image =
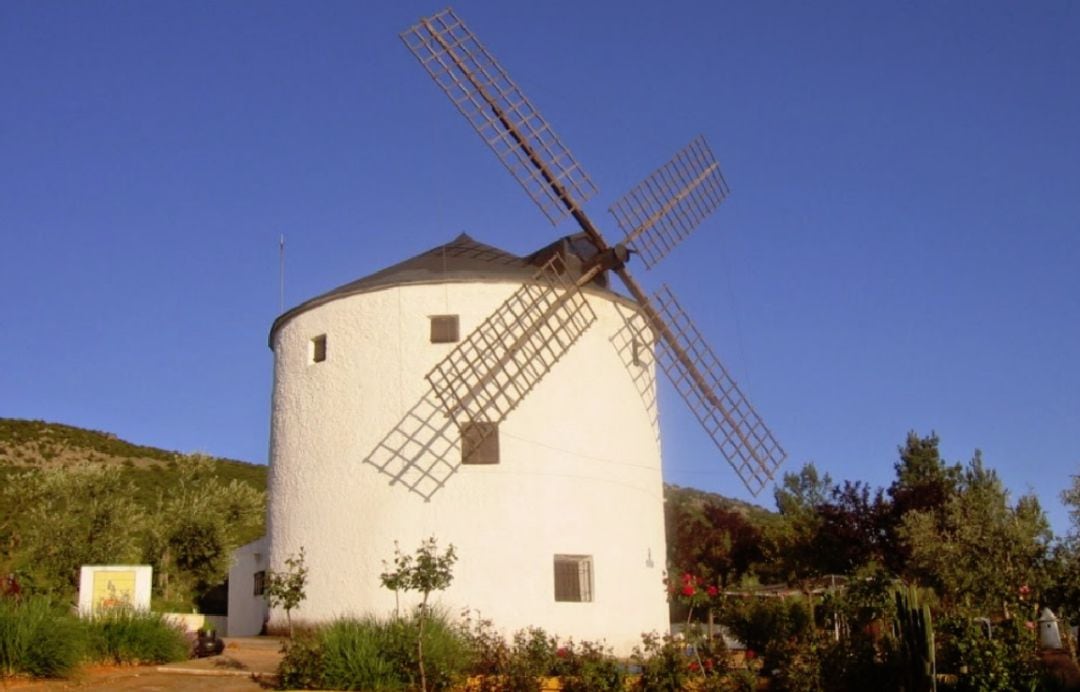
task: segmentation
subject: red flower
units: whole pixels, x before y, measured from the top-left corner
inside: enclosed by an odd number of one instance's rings
[[[707,589],[707,593],[709,597],[714,597],[718,595],[718,590],[716,586],[710,585]]]
[[[751,660],[755,658],[756,657],[756,653],[752,650],[751,649],[747,649],[745,653],[745,657],[747,660]]]
[[[690,597],[695,594],[695,587],[689,584],[683,586],[681,591],[684,596]]]
[[[692,585],[695,580],[694,576],[689,573],[684,573],[682,576],[682,581],[684,585]]]
[[[566,658],[570,655],[566,648],[561,647],[556,650],[556,656],[560,658]]]
[[[704,662],[704,666],[706,670],[710,671],[714,668],[714,663],[712,659],[705,659]]]
[[[698,662],[696,661],[691,661],[689,665],[690,670],[694,672],[696,672],[700,670],[700,666]]]

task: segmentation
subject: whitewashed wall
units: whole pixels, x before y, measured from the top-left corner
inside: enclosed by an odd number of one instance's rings
[[[256,572],[266,570],[268,564],[267,539],[264,537],[239,548],[234,552],[229,572],[228,593],[228,617],[227,632],[228,636],[254,636],[260,633],[267,611],[266,603],[263,596],[254,594],[254,576]]]
[[[397,541],[409,553],[428,535],[456,546],[459,557],[453,584],[439,599],[453,614],[465,607],[477,609],[506,633],[531,625],[574,639],[604,639],[620,653],[627,653],[645,631],[667,629],[668,615],[662,582],[665,552],[662,488],[651,351],[645,350],[646,366],[630,365],[625,318],[634,311],[603,293],[588,296],[599,320],[500,427],[501,464],[493,466],[460,465],[458,432],[434,406],[424,374],[455,346],[429,342],[429,315],[460,314],[463,338],[518,286],[510,283],[405,285],[337,299],[291,318],[275,333],[268,533],[271,569],[284,569],[284,559],[304,546],[310,571],[308,597],[293,619],[320,620],[340,615],[393,612],[395,595],[380,586],[379,576]],[[553,557],[557,554],[593,555],[594,602],[554,602]],[[327,361],[311,363],[311,338],[327,334]],[[284,623],[284,613],[272,613],[272,623]]]

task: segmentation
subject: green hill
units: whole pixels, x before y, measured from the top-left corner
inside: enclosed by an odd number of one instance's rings
[[[70,468],[93,465],[122,467],[139,489],[139,502],[155,502],[159,492],[167,489],[177,480],[179,468],[189,456],[181,453],[132,443],[118,438],[115,434],[44,421],[0,418],[0,478],[9,474],[48,468]],[[216,474],[225,481],[237,480],[265,492],[267,481],[267,466],[206,455],[214,461]]]

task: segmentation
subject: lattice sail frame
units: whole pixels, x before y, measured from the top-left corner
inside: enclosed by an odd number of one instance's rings
[[[568,277],[561,256],[555,255],[537,273],[533,282],[524,284],[518,289],[425,377],[451,417],[459,424],[478,421],[499,423],[509,414],[597,319],[585,296]]]
[[[651,269],[723,202],[730,190],[715,158],[703,137],[699,135],[669,161],[646,178],[608,209],[626,235],[623,243],[639,253],[647,267]]]
[[[683,351],[706,381],[698,383],[667,341],[661,338],[657,358],[664,372],[751,493],[756,496],[784,461],[786,454],[677,301],[665,284],[652,297],[652,304],[663,319]]]
[[[596,188],[586,173],[526,96],[452,9],[448,8],[403,31],[400,38],[519,183],[554,225],[594,195]]]

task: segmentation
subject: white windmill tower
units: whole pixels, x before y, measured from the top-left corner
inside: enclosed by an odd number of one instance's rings
[[[396,541],[408,548],[431,534],[459,549],[454,584],[442,596],[448,606],[476,608],[508,632],[532,624],[570,637],[604,640],[626,653],[644,631],[667,629],[667,608],[661,583],[665,550],[660,444],[656,423],[654,365],[658,363],[748,488],[756,495],[782,462],[785,454],[666,287],[649,298],[625,266],[634,252],[651,267],[719,205],[728,190],[713,155],[700,137],[610,208],[626,237],[610,246],[580,206],[596,191],[588,177],[522,92],[449,8],[404,31],[403,41],[553,223],[572,215],[581,230],[522,258],[463,237],[304,303],[277,318],[269,335],[275,358],[267,547],[271,568],[282,569],[285,558],[304,547],[310,570],[307,598],[298,615],[307,621],[394,609],[394,596],[380,587],[379,574]],[[608,286],[608,275],[618,276],[628,296]]]

